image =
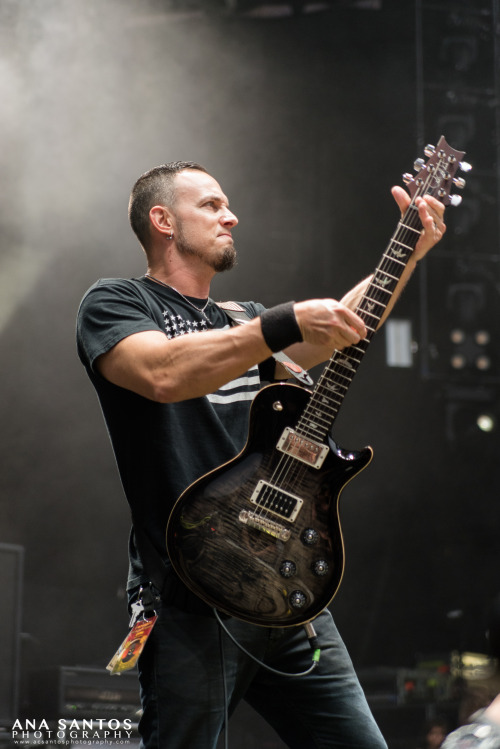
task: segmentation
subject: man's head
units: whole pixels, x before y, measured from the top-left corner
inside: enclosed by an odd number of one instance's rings
[[[174,186],[174,176],[187,169],[208,173],[204,167],[194,162],[182,161],[177,161],[158,166],[141,175],[133,187],[129,202],[129,219],[132,228],[143,248],[147,252],[150,242],[150,224],[149,211],[156,205],[163,205],[171,208],[175,207],[176,192]]]
[[[230,210],[228,200],[217,181],[201,166],[193,162],[175,162],[157,167],[140,177],[133,189],[129,206],[130,223],[145,251],[150,264],[162,263],[167,256],[181,262],[188,263],[189,267],[219,272],[231,269],[237,260],[231,231],[239,221]]]

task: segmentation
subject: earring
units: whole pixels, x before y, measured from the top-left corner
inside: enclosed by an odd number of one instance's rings
[[[172,231],[168,238],[171,240],[172,240],[174,236]]]

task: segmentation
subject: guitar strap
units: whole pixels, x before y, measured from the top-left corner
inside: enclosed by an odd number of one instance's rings
[[[145,571],[150,580],[157,592],[161,595],[166,581],[166,567],[160,555],[144,529],[143,525],[138,522],[136,517],[132,516],[135,542]]]
[[[282,352],[275,352],[272,355],[276,361],[280,363],[290,375],[297,379],[303,385],[312,386],[314,383],[308,372]],[[242,307],[232,300],[227,302],[218,302],[217,305],[237,324],[244,324],[248,322],[252,319]]]
[[[192,594],[170,566],[167,567],[142,525],[137,522],[137,518],[132,517],[135,542],[146,574],[149,578],[149,586],[143,586],[140,594],[146,617],[150,616],[158,606],[158,599],[168,600],[171,604],[188,613],[209,616],[213,616],[212,608],[200,598]]]

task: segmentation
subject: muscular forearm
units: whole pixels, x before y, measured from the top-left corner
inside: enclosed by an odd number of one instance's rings
[[[271,353],[262,336],[260,320],[256,319],[247,324],[224,331],[209,331],[168,340],[162,332],[151,331],[134,334],[124,339],[98,360],[97,367],[101,374],[111,382],[157,402],[176,402],[201,396],[215,391],[224,384],[246,372],[249,368],[269,357]]]

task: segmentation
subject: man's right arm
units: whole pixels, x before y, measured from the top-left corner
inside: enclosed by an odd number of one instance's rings
[[[175,402],[197,397],[213,392],[251,367],[269,358],[271,351],[263,338],[260,318],[255,318],[248,323],[222,331],[211,331],[169,339],[159,330],[142,331],[123,338],[108,351],[97,358],[95,366],[101,375],[114,384],[130,390],[157,402]],[[357,342],[365,335],[364,324],[350,309],[332,299],[301,302],[295,304],[295,313],[304,341],[300,346],[317,354],[318,350],[329,352]]]
[[[176,402],[205,395],[218,389],[224,384],[237,377],[254,365],[268,358],[271,354],[261,334],[260,319],[256,319],[243,326],[239,326],[226,331],[209,331],[168,339],[163,332],[154,330],[135,333],[124,338],[97,359],[95,365],[100,374],[114,384],[132,391],[147,398],[161,403]]]

